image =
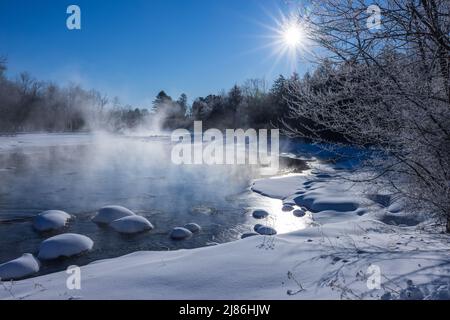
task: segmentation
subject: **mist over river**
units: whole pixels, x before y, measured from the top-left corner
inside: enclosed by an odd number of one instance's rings
[[[43,263],[40,274],[61,270],[70,265],[83,265],[96,260],[115,257],[142,250],[158,251],[195,248],[237,240],[245,232],[252,231],[255,221],[249,213],[253,209],[280,210],[281,202],[251,192],[249,188],[253,179],[260,177],[260,167],[242,165],[238,166],[172,165],[170,136],[158,135],[144,137],[128,136],[115,136],[103,134],[24,134],[11,137],[0,137],[0,263],[16,258],[25,253],[37,253],[40,243],[45,239],[56,234],[44,234],[36,232],[32,226],[32,218],[40,212],[53,209],[66,211],[75,217],[61,233],[67,232],[83,234],[94,240],[94,249],[86,255]],[[150,232],[133,235],[122,235],[111,229],[99,227],[91,221],[98,209],[107,205],[121,205],[148,219],[156,227]],[[173,228],[192,222],[199,224],[203,231],[186,241],[172,241],[168,235]],[[269,222],[280,232],[303,228],[305,223],[296,217],[295,222],[285,219],[276,219],[277,215],[282,216],[282,212],[275,212],[273,221]]]

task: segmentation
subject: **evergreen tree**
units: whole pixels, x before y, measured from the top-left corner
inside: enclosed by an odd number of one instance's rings
[[[184,93],[182,93],[177,101],[177,105],[178,104],[180,108],[180,112],[183,116],[186,115],[188,108],[188,99],[186,94]]]
[[[153,102],[153,112],[156,113],[160,111],[163,106],[171,103],[172,102],[172,98],[165,93],[165,91],[161,90],[163,91],[160,91]]]

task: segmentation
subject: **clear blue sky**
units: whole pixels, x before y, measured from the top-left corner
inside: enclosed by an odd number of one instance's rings
[[[196,97],[218,92],[248,78],[265,78],[270,81],[280,74],[289,75],[293,71],[284,57],[274,66],[273,48],[255,50],[268,44],[271,31],[262,25],[276,26],[270,15],[278,16],[277,10],[287,13],[292,7],[283,0],[132,0],[128,1],[110,0],[0,0],[0,54],[8,58],[8,76],[14,77],[23,71],[30,72],[35,78],[66,84],[70,82],[78,83],[87,88],[94,88],[113,96],[119,96],[122,102],[147,107],[157,93],[162,89],[175,98],[184,91],[191,100]],[[66,10],[69,4],[79,5],[82,13],[82,31],[69,31],[66,27]],[[299,62],[297,71],[302,74],[308,66]]]

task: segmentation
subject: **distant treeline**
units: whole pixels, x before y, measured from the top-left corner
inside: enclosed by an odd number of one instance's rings
[[[203,128],[216,128],[220,129],[231,128],[270,128],[278,125],[283,117],[288,111],[287,99],[289,94],[287,85],[291,82],[299,82],[298,74],[294,74],[288,79],[281,75],[276,79],[270,88],[268,84],[265,80],[257,79],[251,79],[246,81],[241,85],[234,85],[228,92],[224,91],[217,94],[213,94],[195,99],[191,105],[187,105],[187,97],[183,94],[176,102],[163,91],[159,93],[153,105],[152,114],[162,114],[162,124],[164,128],[191,127],[194,121],[203,121]]]
[[[6,59],[0,59],[0,132],[24,132],[37,131],[60,132],[68,131],[73,132],[90,130],[96,128],[102,128],[113,131],[135,127],[142,124],[144,120],[150,113],[146,110],[121,105],[117,98],[110,100],[96,90],[86,90],[77,85],[62,87],[55,84],[36,80],[27,73],[20,74],[16,80],[9,79],[5,76],[6,66]]]
[[[228,91],[197,98],[190,106],[187,95],[183,94],[175,100],[163,91],[158,94],[151,106],[139,107],[121,104],[118,98],[110,98],[95,90],[87,90],[77,85],[62,86],[52,83],[36,80],[27,73],[22,73],[15,79],[6,78],[6,59],[0,59],[0,132],[29,132],[33,131],[68,132],[87,131],[97,129],[119,132],[128,129],[162,129],[191,128],[194,121],[203,121],[204,127],[227,128],[268,128],[279,125],[281,119],[288,113],[289,83],[296,83],[300,81],[299,76],[294,73],[289,79],[279,75],[270,88],[265,80],[255,79],[247,80],[243,85],[236,85]]]

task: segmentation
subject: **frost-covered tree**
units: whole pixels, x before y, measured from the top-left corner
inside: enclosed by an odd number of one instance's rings
[[[381,176],[389,188],[404,198],[417,209],[436,214],[444,218],[450,232],[450,17],[450,2],[446,0],[432,0],[378,1],[377,5],[381,8],[381,29],[372,29],[369,20],[371,12],[367,9],[374,1],[352,0],[325,0],[316,5],[308,15],[300,17],[308,28],[310,38],[325,49],[320,52],[320,67],[309,79],[290,85],[290,118],[295,121],[286,122],[286,131],[289,135],[306,137],[322,142],[329,142],[322,133],[324,128],[343,137],[344,141],[360,147],[377,151],[379,162],[373,160],[371,164],[379,169],[374,178]],[[308,119],[313,126],[306,127],[301,119]]]

